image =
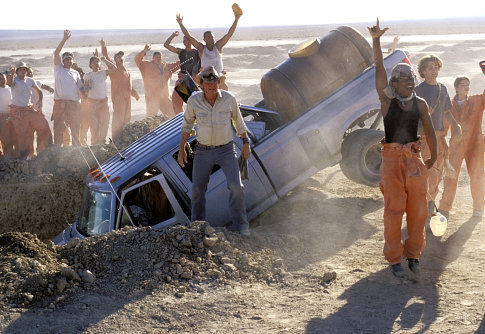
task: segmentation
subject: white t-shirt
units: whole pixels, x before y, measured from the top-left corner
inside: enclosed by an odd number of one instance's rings
[[[32,89],[31,92],[31,102],[36,110],[40,109],[39,108],[40,97],[38,93],[35,89]],[[39,80],[35,80],[34,78],[34,80],[38,88],[41,89],[42,84]]]
[[[79,101],[79,89],[83,86],[80,75],[76,70],[72,69],[68,69],[64,67],[60,62],[59,64],[55,65],[54,68],[55,86],[54,99],[59,100],[66,100]]]
[[[28,107],[31,102],[31,91],[34,89],[31,87],[37,86],[34,80],[29,77],[25,77],[23,81],[16,75],[13,80],[13,85],[11,86],[12,100],[11,104],[15,106],[22,107]]]
[[[8,113],[9,111],[9,106],[11,103],[12,97],[11,92],[11,88],[9,87],[0,87],[0,113]]]
[[[211,51],[206,47],[208,46],[204,46],[203,51],[201,58],[201,64],[202,68],[206,68],[208,66],[214,66],[215,69],[221,74],[223,70],[223,66],[222,57],[219,51],[215,45],[214,46],[212,51]]]
[[[99,100],[104,100],[107,96],[106,90],[107,70],[102,70],[97,72],[90,72],[85,74],[84,79],[87,85],[89,85],[88,97],[92,99]]]

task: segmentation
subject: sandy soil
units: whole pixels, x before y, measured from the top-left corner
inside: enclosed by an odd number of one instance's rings
[[[171,231],[172,246],[167,244],[167,237],[148,230],[121,231],[59,248],[43,243],[26,233],[0,235],[0,330],[7,333],[156,333],[163,332],[242,333],[424,333],[485,333],[485,273],[483,269],[485,222],[472,219],[468,177],[463,169],[447,232],[441,239],[428,234],[426,248],[423,254],[421,278],[417,279],[405,267],[406,279],[394,278],[383,258],[382,197],[378,190],[350,182],[336,165],[313,176],[252,222],[250,238],[242,238],[222,230],[208,231],[199,226]],[[45,240],[71,221],[80,200],[76,195],[85,174],[82,168],[61,166],[40,175],[34,162],[3,166],[1,200],[7,207],[14,202],[16,209],[2,212],[26,211],[1,221],[3,233],[7,224],[25,233],[31,230]],[[410,50],[414,64],[423,54],[436,53],[446,62],[440,76],[451,93],[453,78],[461,73],[472,77],[472,92],[481,92],[485,85],[477,65],[484,53],[483,41],[457,40],[420,41],[403,37],[400,46]],[[283,41],[281,45],[226,49],[227,65],[235,72],[228,84],[244,102],[253,103],[260,99],[259,79],[264,72],[286,58],[287,44]],[[46,189],[43,185],[50,181],[51,188],[68,181],[69,193],[58,193],[65,200],[59,217],[37,207]],[[286,38],[324,35],[293,30]],[[456,31],[444,31],[448,34],[477,32],[462,26]],[[45,218],[54,221],[55,228],[45,230]],[[442,33],[442,26],[430,29],[428,33]],[[204,237],[217,243],[213,246],[204,245]],[[69,161],[75,153],[59,155]],[[409,25],[394,30],[401,35]],[[286,35],[279,31],[269,39]],[[50,75],[44,58],[45,72],[41,75]],[[59,178],[52,178],[62,168]],[[49,204],[50,210],[60,207]],[[40,220],[34,214],[42,212]]]
[[[120,286],[121,276],[119,272],[131,266],[126,264],[106,278],[98,278],[93,286],[81,286],[53,301],[45,300],[31,306],[3,309],[0,316],[2,330],[8,333],[60,333],[73,332],[101,333],[112,332],[149,333],[174,331],[179,332],[264,332],[351,333],[424,332],[483,333],[485,329],[484,313],[485,275],[481,267],[485,252],[482,240],[485,232],[484,223],[470,218],[467,178],[461,180],[457,200],[459,205],[451,214],[450,224],[445,236],[438,238],[428,235],[427,245],[422,258],[422,273],[419,281],[406,269],[406,278],[401,280],[392,276],[381,254],[383,242],[382,212],[383,204],[378,190],[349,182],[336,166],[319,173],[294,190],[280,202],[254,221],[250,241],[228,235],[229,244],[253,256],[265,248],[272,254],[258,259],[262,272],[271,272],[275,259],[282,259],[284,269],[281,279],[269,280],[259,277],[252,279],[233,277],[186,282],[182,279],[175,285],[156,279],[156,274],[128,277],[128,287]],[[107,243],[95,252],[109,254],[113,244]],[[179,293],[179,285],[187,286],[186,293]],[[156,252],[148,252],[148,257],[156,259]],[[138,259],[133,254],[127,259]]]

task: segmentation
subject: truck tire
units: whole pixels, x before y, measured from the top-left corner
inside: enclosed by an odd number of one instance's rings
[[[341,149],[342,159],[340,163],[340,167],[344,175],[351,180],[358,183],[373,187],[379,186],[380,176],[379,171],[382,159],[381,156],[381,147],[380,142],[384,136],[384,132],[380,130],[368,129],[359,129],[352,132],[344,138]]]

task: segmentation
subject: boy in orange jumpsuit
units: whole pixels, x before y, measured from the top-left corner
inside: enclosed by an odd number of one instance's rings
[[[376,61],[376,89],[380,99],[385,131],[385,138],[383,142],[380,188],[383,194],[385,203],[384,214],[384,235],[385,239],[384,254],[393,274],[398,277],[404,277],[401,261],[403,254],[407,259],[409,268],[415,275],[419,274],[419,258],[425,245],[425,236],[424,229],[427,217],[427,180],[428,170],[435,163],[437,154],[436,145],[436,138],[426,102],[417,96],[414,90],[415,86],[415,75],[411,66],[404,63],[398,63],[393,69],[388,83],[380,43],[380,38],[388,28],[380,29],[378,19],[376,26],[368,28],[373,41],[374,56]],[[420,152],[420,139],[418,135],[418,124],[421,120],[431,152],[431,158],[423,162]],[[401,240],[401,232],[402,218],[406,211],[408,237],[403,246]]]
[[[470,85],[470,79],[466,77],[458,77],[454,83],[456,94],[452,102],[452,114],[462,128],[462,141],[451,141],[450,148],[450,163],[456,172],[454,177],[445,177],[444,182],[444,189],[440,203],[439,209],[443,215],[448,216],[456,193],[458,179],[463,159],[465,160],[470,180],[470,185],[473,202],[473,217],[483,218],[485,187],[484,152],[484,146],[482,130],[481,126],[485,107],[485,93],[477,95],[468,96]]]
[[[109,75],[111,83],[111,98],[113,106],[112,131],[111,129],[113,139],[117,137],[125,125],[130,122],[131,116],[131,97],[134,97],[138,102],[139,96],[137,92],[133,87],[131,74],[126,69],[124,63],[124,52],[120,51],[114,55],[114,59],[115,67],[110,67],[111,59],[108,54],[107,48],[104,39],[100,39],[100,43],[103,56],[108,60],[107,65],[110,70]]]
[[[421,58],[418,64],[419,75],[425,80],[415,87],[416,95],[422,98],[427,102],[433,125],[437,139],[437,160],[432,169],[430,169],[428,179],[428,214],[430,218],[435,210],[435,204],[434,202],[439,191],[439,185],[443,177],[443,172],[446,167],[449,154],[448,149],[448,145],[445,138],[447,133],[445,123],[453,125],[453,139],[458,141],[461,136],[461,128],[453,117],[450,112],[452,106],[449,95],[445,86],[437,81],[439,72],[443,65],[441,59],[433,55],[428,55]],[[429,158],[431,154],[428,145],[423,141],[422,155],[424,159]]]
[[[11,66],[9,76],[7,82],[11,88],[12,94],[12,103],[10,107],[10,118],[12,123],[14,136],[13,137],[13,144],[15,147],[15,156],[18,158],[27,159],[34,155],[33,143],[34,137],[34,132],[37,132],[37,152],[39,153],[52,143],[52,135],[47,121],[42,113],[42,93],[34,80],[26,75],[28,67],[22,63],[18,68]],[[39,99],[37,106],[38,110],[35,110],[31,102],[32,90],[37,92]]]
[[[135,62],[141,72],[144,84],[146,107],[147,108],[146,115],[148,117],[157,116],[159,109],[165,116],[172,117],[175,115],[173,109],[169,89],[169,81],[173,73],[179,65],[179,62],[171,63],[167,63],[163,62],[161,53],[157,51],[153,53],[153,59],[150,61],[143,59],[151,47],[147,44],[146,44],[143,50],[135,56]]]

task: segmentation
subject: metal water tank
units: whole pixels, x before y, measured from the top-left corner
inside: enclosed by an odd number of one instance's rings
[[[343,85],[374,63],[373,51],[371,46],[360,32],[349,26],[341,26],[336,29],[332,30],[325,36],[298,45],[289,51],[289,58],[265,74],[261,81],[261,88],[266,108],[279,112],[285,121],[292,120],[315,105],[324,98]]]

